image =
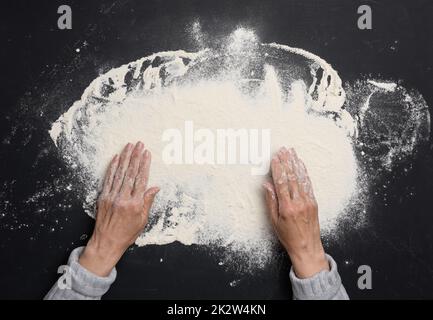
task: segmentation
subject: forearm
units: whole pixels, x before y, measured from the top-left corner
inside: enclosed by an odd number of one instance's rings
[[[290,272],[290,278],[292,285],[293,295],[293,299],[298,300],[348,300],[349,298],[345,289],[341,281],[340,275],[339,275],[336,262],[328,255],[326,255],[330,267],[329,271],[324,270],[308,278],[302,279],[298,278],[292,268]]]
[[[70,276],[70,288],[61,288],[57,282],[53,286],[44,298],[46,300],[99,300],[109,289],[116,277],[116,271],[114,267],[107,277],[101,277],[94,274],[87,270],[77,262],[78,260],[84,248],[85,247],[79,247],[72,251],[68,261],[68,272]]]
[[[126,145],[120,155],[115,155],[109,165],[104,179],[102,189],[97,204],[96,221],[94,231],[86,247],[77,248],[72,252],[68,263],[69,267],[68,271],[71,281],[70,288],[62,289],[65,285],[56,283],[44,299],[100,299],[108,290],[116,277],[115,266],[127,248],[134,243],[137,237],[143,230],[147,224],[149,212],[155,197],[159,190],[158,187],[147,188],[151,159],[151,154],[149,150],[144,150],[143,142],[138,142],[134,147],[130,142]]]

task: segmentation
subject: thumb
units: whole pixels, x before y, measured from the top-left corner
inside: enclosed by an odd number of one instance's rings
[[[276,193],[275,188],[273,184],[268,182],[266,182],[262,185],[265,190],[265,195],[267,210],[273,224],[275,225],[278,219],[279,214],[278,211],[278,200],[276,196]]]
[[[160,190],[160,188],[158,187],[150,187],[144,194],[144,208],[143,208],[145,216],[146,214],[147,216],[149,212],[154,201],[154,199],[156,195]]]

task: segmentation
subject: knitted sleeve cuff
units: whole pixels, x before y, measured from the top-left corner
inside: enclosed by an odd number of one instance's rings
[[[89,271],[79,264],[78,260],[84,248],[85,247],[78,247],[71,252],[68,262],[70,268],[71,276],[71,289],[76,292],[88,297],[98,298],[105,294],[109,289],[112,283],[115,281],[117,273],[115,267],[107,277],[101,277],[94,274]]]
[[[330,266],[330,271],[323,270],[309,278],[301,279],[296,276],[292,266],[290,273],[290,279],[292,284],[293,298],[299,300],[337,300],[335,299],[347,300],[348,296],[342,284],[340,276],[338,272],[337,265],[333,258],[327,254],[326,257]]]

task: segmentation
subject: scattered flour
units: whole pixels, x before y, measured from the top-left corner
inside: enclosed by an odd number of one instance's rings
[[[127,142],[141,140],[153,154],[151,184],[160,186],[161,190],[150,215],[150,222],[145,231],[137,240],[138,245],[165,244],[177,241],[187,245],[193,244],[206,245],[246,258],[248,265],[264,266],[271,256],[276,242],[267,217],[261,185],[270,176],[252,176],[248,165],[165,165],[160,157],[164,144],[161,139],[163,130],[173,128],[183,129],[185,121],[193,121],[197,128],[246,128],[271,129],[271,150],[273,154],[282,145],[294,147],[308,168],[318,202],[322,230],[331,232],[339,218],[356,195],[358,166],[353,147],[353,140],[356,135],[356,122],[344,108],[345,94],[336,71],[322,59],[304,50],[275,44],[260,44],[250,32],[240,29],[230,36],[226,47],[216,50],[205,49],[194,54],[181,51],[161,52],[111,70],[95,79],[88,87],[78,101],[52,125],[50,135],[68,162],[73,165],[82,177],[83,185],[88,195],[84,208],[92,215],[98,187],[107,165],[113,154],[118,153]],[[255,261],[249,261],[250,254],[254,253]]]
[[[377,87],[378,88],[382,89],[389,92],[394,92],[397,87],[397,85],[396,83],[388,82],[379,82],[372,80],[367,80],[368,83],[373,85]]]

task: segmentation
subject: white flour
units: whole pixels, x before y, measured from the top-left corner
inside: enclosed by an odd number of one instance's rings
[[[271,130],[271,153],[283,145],[295,148],[309,170],[318,202],[321,226],[324,231],[332,231],[338,218],[349,204],[357,187],[357,163],[351,142],[356,132],[355,123],[350,114],[341,108],[345,100],[340,78],[333,68],[322,59],[306,51],[273,44],[262,45],[253,41],[244,41],[246,32],[239,30],[230,37],[229,45],[218,52],[204,50],[198,53],[187,53],[183,51],[159,53],[112,70],[94,80],[85,91],[81,99],[54,123],[50,135],[70,164],[76,166],[89,194],[86,204],[89,214],[97,195],[96,188],[111,157],[120,151],[127,142],[143,141],[153,155],[151,183],[161,187],[146,230],[137,240],[137,245],[164,244],[179,241],[184,244],[198,244],[223,248],[239,257],[255,257],[246,263],[262,267],[272,254],[275,241],[264,205],[264,194],[261,185],[269,176],[251,176],[249,165],[165,165],[160,158],[164,145],[161,139],[163,131],[170,128],[182,129],[186,120],[193,121],[197,128],[254,128]],[[277,64],[271,62],[286,57],[299,57],[304,62]],[[307,76],[298,74],[296,66],[307,69]]]

